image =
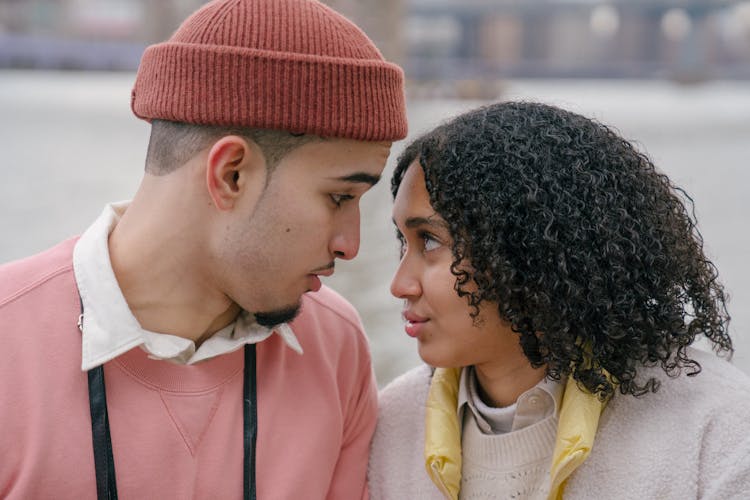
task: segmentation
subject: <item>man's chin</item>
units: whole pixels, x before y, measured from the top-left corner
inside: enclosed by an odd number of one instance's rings
[[[261,312],[255,312],[254,315],[257,323],[268,328],[270,328],[283,323],[291,322],[299,313],[301,309],[301,303],[297,303],[297,304],[274,310]]]

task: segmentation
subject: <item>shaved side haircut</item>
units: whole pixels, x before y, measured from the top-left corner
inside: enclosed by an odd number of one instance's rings
[[[276,130],[200,125],[160,120],[153,120],[147,153],[145,169],[147,173],[159,176],[169,174],[216,141],[225,136],[235,135],[257,144],[265,157],[267,168],[271,171],[283,157],[294,149],[310,142],[324,140],[320,137],[308,134],[294,134],[286,131]]]

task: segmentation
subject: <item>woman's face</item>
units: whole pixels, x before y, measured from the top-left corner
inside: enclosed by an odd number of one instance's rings
[[[452,240],[446,222],[434,210],[430,204],[423,170],[416,160],[406,171],[395,199],[393,219],[402,238],[402,258],[391,285],[391,294],[405,301],[404,315],[406,333],[417,339],[420,357],[429,365],[439,367],[461,367],[471,365],[490,367],[496,365],[504,371],[529,364],[520,347],[517,334],[511,331],[509,325],[500,319],[496,304],[483,302],[476,322],[470,315],[472,311],[465,298],[460,298],[454,288],[456,277],[449,271],[453,258],[451,248]]]

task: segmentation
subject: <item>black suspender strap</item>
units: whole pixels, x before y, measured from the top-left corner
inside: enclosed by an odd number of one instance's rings
[[[243,487],[245,500],[256,500],[256,485],[255,470],[257,427],[257,402],[256,371],[256,353],[255,344],[245,345],[245,376],[243,388],[243,417],[244,427],[243,450],[244,458]]]
[[[97,495],[98,499],[117,500],[117,492],[114,463],[111,443],[105,390],[103,366],[101,365],[88,371],[89,397],[92,426],[92,432],[96,478]]]
[[[101,500],[117,500],[116,480],[106,400],[106,395],[103,365],[91,369],[88,373],[89,399],[92,425],[92,435],[96,476],[97,498]],[[244,465],[243,480],[243,496],[245,500],[256,500],[256,484],[255,468],[257,429],[256,344],[246,344],[244,351],[245,364],[244,371],[243,396],[243,461]],[[82,313],[79,319],[79,328],[82,324],[83,306],[81,306]]]

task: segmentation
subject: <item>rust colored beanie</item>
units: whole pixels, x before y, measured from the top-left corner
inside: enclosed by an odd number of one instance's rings
[[[370,39],[350,21],[316,0],[216,0],[204,6],[188,18],[168,41],[148,47],[143,55],[132,94],[131,107],[137,116],[147,120],[160,119],[187,123],[284,130],[315,135],[373,141],[403,139],[407,131],[402,70],[396,65],[385,61]]]

